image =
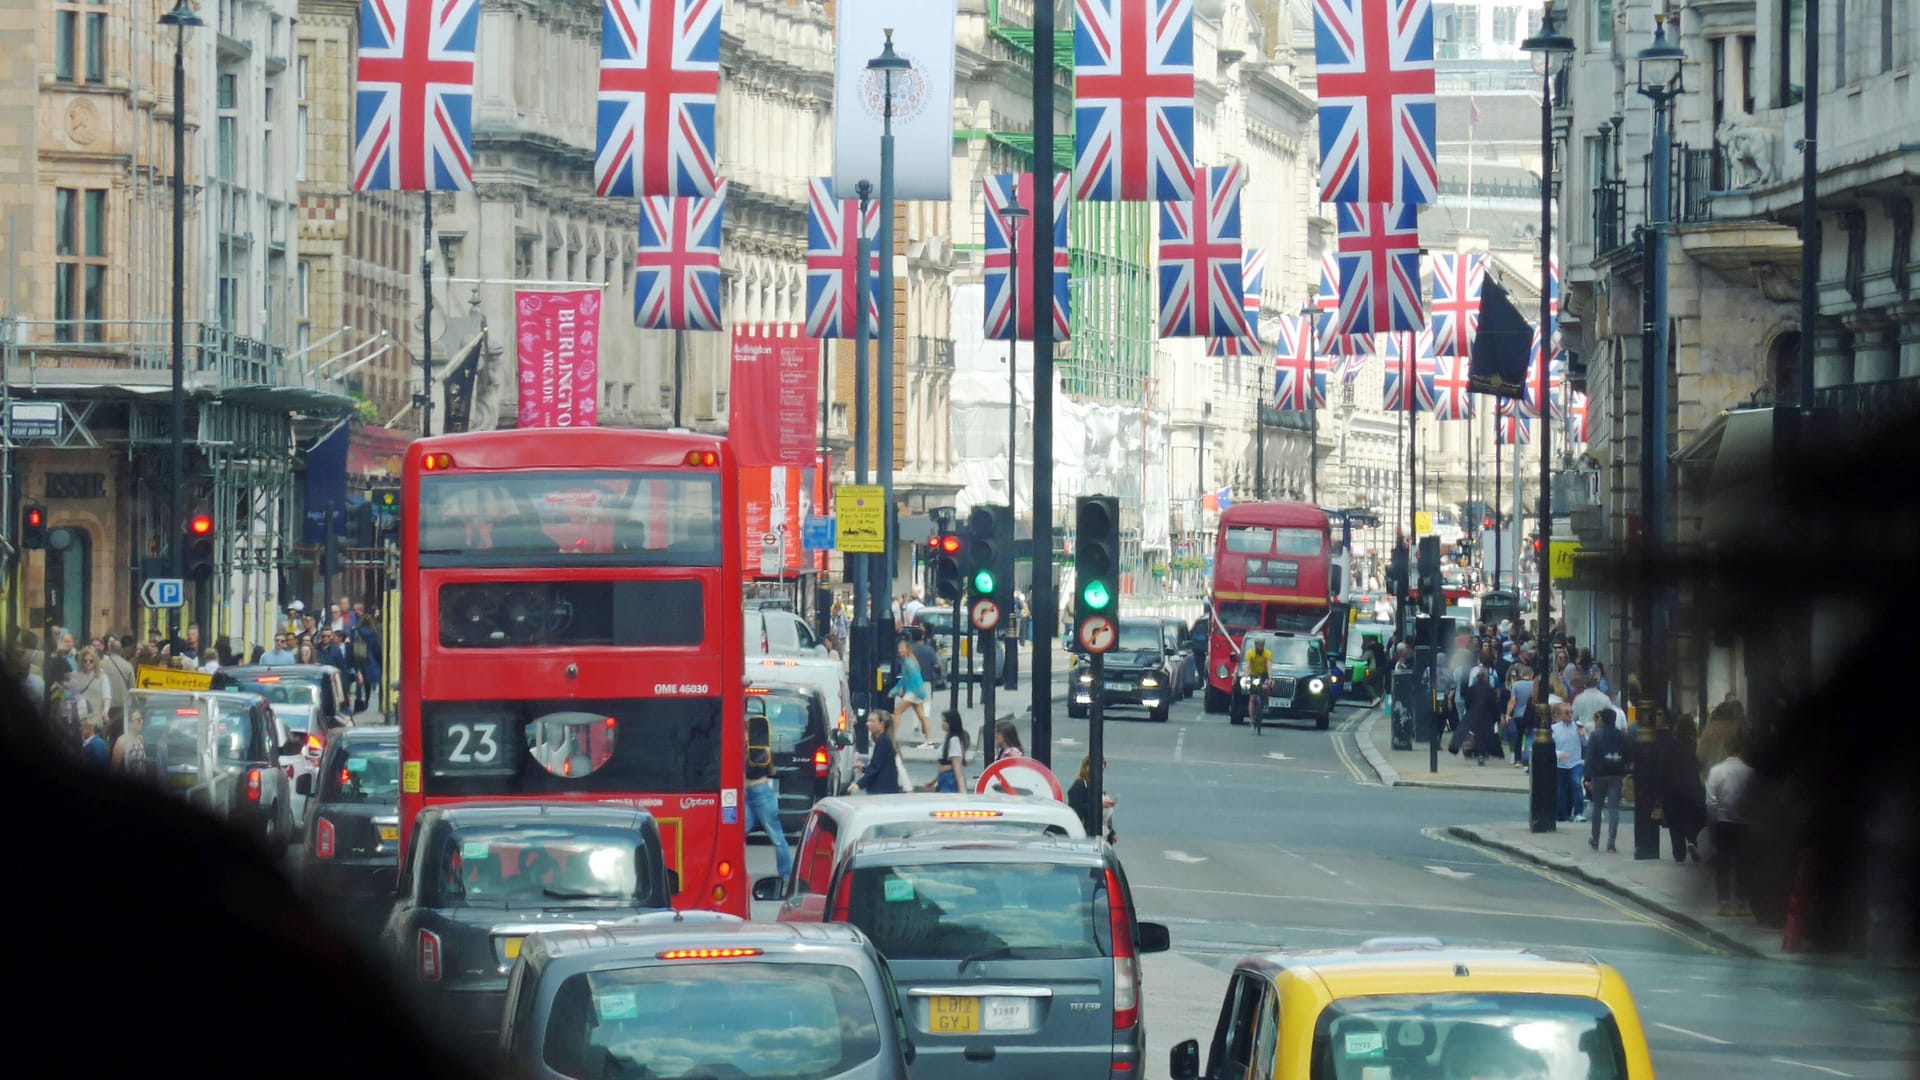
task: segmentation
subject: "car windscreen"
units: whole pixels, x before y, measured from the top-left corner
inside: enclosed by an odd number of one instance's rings
[[[1321,1013],[1314,1034],[1311,1080],[1397,1080],[1416,1077],[1482,1077],[1494,1080],[1589,1080],[1596,1077],[1626,1077],[1627,1069],[1615,1020],[1605,1005],[1593,999],[1555,995],[1451,993],[1447,994],[1364,997],[1333,1002]]]
[[[916,615],[916,622],[929,633],[942,637],[950,636],[953,629],[953,617],[950,611],[941,611],[925,610]]]
[[[1115,649],[1121,651],[1141,650],[1159,652],[1163,647],[1163,641],[1158,623],[1139,623],[1123,621],[1120,626]]]
[[[547,1067],[569,1077],[727,1077],[751,1080],[813,1080],[847,1073],[881,1054],[881,1025],[860,975],[851,968],[830,963],[671,962],[571,975],[556,989],[541,1050]]]
[[[470,825],[456,830],[440,854],[434,891],[436,906],[548,907],[573,901],[626,901],[651,894],[653,882],[646,880],[646,861],[638,855],[637,833],[629,829],[548,823]]]
[[[838,887],[850,889],[849,921],[861,928],[888,959],[1078,959],[1106,955],[1107,915],[1105,910],[1104,875],[1099,868],[1038,862],[953,862],[860,866]]]
[[[1317,668],[1318,650],[1314,649],[1308,639],[1285,637],[1257,637],[1247,643],[1249,653],[1254,641],[1264,641],[1272,657],[1270,663],[1271,669],[1292,668]]]
[[[530,796],[567,793],[602,794],[715,792],[721,785],[720,701],[716,696],[614,700],[431,701],[420,704],[424,795]]]
[[[400,781],[400,756],[397,742],[363,742],[341,745],[324,780],[322,798],[327,803],[377,804],[394,805],[398,800]]]

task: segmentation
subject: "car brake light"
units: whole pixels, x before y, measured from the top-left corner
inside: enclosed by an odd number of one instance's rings
[[[729,860],[721,860],[716,866],[716,873],[719,878],[723,880],[731,878],[733,871],[733,866]]]
[[[751,957],[763,955],[763,950],[758,948],[732,947],[734,948],[697,948],[668,950],[657,953],[657,958],[661,960],[698,960]]]
[[[830,910],[829,921],[844,922],[850,921],[850,899],[852,888],[851,882],[842,880],[834,893]]]
[[[317,819],[315,841],[315,854],[318,859],[331,859],[335,852],[335,830],[333,824],[327,819],[323,817]]]
[[[253,681],[259,684],[266,685],[278,684],[282,681],[282,677],[277,675],[263,675],[255,678]]]
[[[817,748],[813,757],[814,770],[816,778],[823,778],[827,776],[829,771],[829,758],[825,748]]]
[[[997,818],[1003,815],[1000,810],[940,810],[930,812],[930,816],[936,819],[959,819],[964,820]]]
[[[440,982],[442,972],[441,957],[441,940],[437,934],[429,930],[423,929],[418,930],[416,952],[416,973],[419,980],[425,982]]]
[[[305,750],[311,754],[316,754],[323,748],[323,739],[316,733],[311,733],[306,737],[305,746]]]
[[[247,794],[249,801],[259,803],[261,796],[261,770],[257,768],[249,769],[247,777]]]
[[[1106,872],[1106,880],[1114,970],[1113,1027],[1115,1031],[1132,1029],[1139,1021],[1138,976],[1131,918],[1125,907],[1125,895],[1121,889],[1117,874],[1109,868]]]

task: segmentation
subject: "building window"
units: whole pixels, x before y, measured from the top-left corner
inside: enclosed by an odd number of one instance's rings
[[[1494,7],[1492,17],[1492,35],[1496,43],[1507,45],[1515,44],[1521,39],[1517,36],[1518,22],[1518,10],[1511,7]]]
[[[1895,42],[1895,0],[1881,0],[1879,24],[1879,70],[1883,72],[1890,70],[1894,66]]]
[[[297,285],[296,304],[297,316],[302,319],[310,318],[311,260],[301,258],[297,267]]]
[[[1780,11],[1780,48],[1778,84],[1776,88],[1777,106],[1784,107],[1800,103],[1804,98],[1805,76],[1804,64],[1805,56],[1804,30],[1806,0],[1782,0]]]
[[[1455,14],[1457,39],[1462,44],[1471,45],[1479,43],[1478,5],[1462,4],[1456,8]]]
[[[1727,98],[1729,89],[1728,81],[1730,77],[1727,62],[1728,38],[1718,37],[1710,40],[1711,84],[1713,130],[1717,133],[1725,119]]]
[[[102,341],[107,260],[106,239],[106,189],[56,189],[55,228],[55,299],[56,341]]]
[[[1848,21],[1847,0],[1833,0],[1833,6],[1836,16],[1834,26],[1834,53],[1835,87],[1843,86],[1847,83],[1848,57]]]
[[[1752,116],[1755,108],[1754,87],[1755,83],[1754,66],[1757,49],[1757,38],[1753,35],[1744,35],[1739,38],[1740,56],[1742,113]]]
[[[308,156],[308,105],[302,104],[297,107],[296,118],[296,180],[303,181],[307,180]]]
[[[1611,42],[1613,35],[1613,0],[1595,0],[1593,7],[1594,14],[1593,37],[1596,44],[1606,44]]]
[[[216,174],[218,179],[230,182],[234,180],[238,138],[238,120],[235,112],[237,95],[237,74],[223,71],[218,77],[216,106],[219,111],[217,122]]]

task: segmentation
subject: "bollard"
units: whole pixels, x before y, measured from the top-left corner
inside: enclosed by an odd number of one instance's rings
[[[1660,859],[1660,837],[1661,823],[1655,815],[1659,809],[1663,785],[1659,770],[1663,756],[1659,751],[1670,734],[1665,731],[1656,732],[1651,721],[1656,714],[1652,701],[1636,702],[1636,714],[1642,721],[1636,726],[1632,754],[1634,856],[1636,860]]]
[[[1550,711],[1544,704],[1536,706],[1536,724],[1531,752],[1529,815],[1531,832],[1556,832],[1558,768],[1550,727]]]

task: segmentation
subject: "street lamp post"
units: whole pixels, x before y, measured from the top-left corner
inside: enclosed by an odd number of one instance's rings
[[[856,301],[854,477],[857,485],[870,483],[870,445],[869,332],[864,303],[866,290],[872,286],[867,280],[872,239],[867,236],[866,214],[873,187],[867,180],[859,180],[855,188],[859,203],[856,221],[856,275],[860,280],[861,299]],[[868,554],[848,554],[844,573],[853,580],[854,599],[852,657],[852,674],[863,704],[877,688],[872,670],[881,660],[877,644],[872,639],[873,618],[869,615],[871,574]],[[864,740],[864,732],[856,731],[856,737]]]
[[[1018,228],[1031,214],[1016,202],[1004,208],[999,214],[1008,237],[1010,261],[1009,276],[1009,309],[1011,313],[1008,357],[1009,373],[1008,508],[1013,520],[1017,520],[1017,505],[1015,499],[1015,476],[1017,465],[1017,350],[1020,312],[1020,269],[1018,243]]]
[[[1262,385],[1262,377],[1256,364],[1255,373],[1255,384],[1253,398],[1256,417],[1256,452],[1254,485],[1256,501],[1265,501],[1267,497],[1265,461],[1265,436],[1264,421],[1266,401],[1267,396]]]
[[[171,384],[170,463],[172,490],[168,543],[171,554],[171,576],[178,579],[185,577],[185,547],[181,530],[186,517],[187,492],[184,437],[185,419],[185,358],[184,253],[186,210],[186,84],[184,44],[186,30],[204,25],[187,0],[176,0],[175,6],[159,19],[159,25],[175,29],[173,148],[174,185],[171,212],[172,251],[171,258]],[[172,635],[177,641],[183,639],[180,607],[172,609]]]
[[[875,605],[885,605],[886,617],[878,621],[888,637],[892,632],[892,574],[895,551],[893,482],[894,336],[893,259],[894,178],[893,89],[894,75],[911,69],[911,62],[893,50],[891,28],[886,29],[882,53],[868,62],[867,69],[883,73],[879,240],[880,278],[877,392],[877,455],[884,517],[883,534],[886,550],[880,555],[875,576]]]
[[[1540,295],[1539,416],[1540,484],[1537,498],[1542,557],[1537,560],[1538,584],[1537,624],[1540,643],[1544,648],[1551,631],[1550,556],[1545,546],[1551,541],[1551,407],[1546,391],[1552,349],[1551,279],[1553,142],[1552,138],[1553,60],[1573,53],[1575,43],[1559,29],[1559,13],[1549,1],[1539,33],[1523,41],[1522,49],[1534,55],[1542,81],[1541,122],[1540,262],[1541,268]],[[1531,758],[1530,831],[1555,832],[1557,767],[1544,704],[1539,705]],[[1518,457],[1516,453],[1516,495],[1518,487]]]
[[[1318,360],[1313,319],[1318,309],[1311,300],[1302,305],[1299,313],[1300,323],[1300,332],[1305,338],[1309,361],[1306,390],[1310,416],[1309,499],[1314,505],[1318,506],[1317,461],[1318,420],[1317,398],[1315,392]]]

